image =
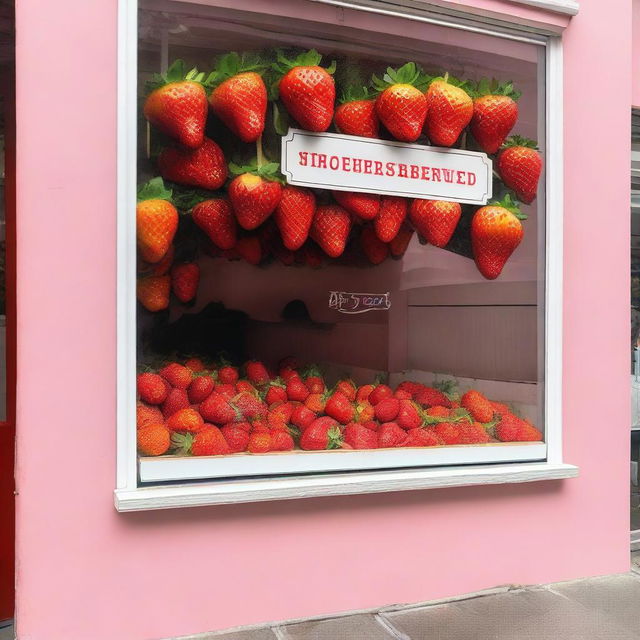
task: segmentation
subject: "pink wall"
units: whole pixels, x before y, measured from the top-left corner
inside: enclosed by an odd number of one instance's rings
[[[18,151],[18,456],[17,478],[18,630],[20,640],[142,640],[265,621],[441,597],[506,583],[538,583],[628,569],[628,174],[630,39],[631,0],[614,3],[586,2],[566,33],[565,141],[566,161],[564,423],[567,461],[581,466],[581,478],[562,482],[308,500],[120,515],[112,507],[115,465],[115,179],[116,0],[68,0],[58,3],[22,0],[17,5]],[[617,96],[593,89],[592,77],[607,77]],[[584,154],[586,131],[590,153]]]
[[[632,101],[632,105],[640,109],[640,0],[633,0],[632,13]]]

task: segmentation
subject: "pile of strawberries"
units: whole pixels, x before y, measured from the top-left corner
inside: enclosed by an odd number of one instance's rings
[[[461,82],[449,76],[429,77],[412,61],[397,69],[388,68],[382,78],[373,76],[369,87],[345,87],[340,104],[336,107],[335,62],[328,68],[320,66],[322,56],[314,49],[290,58],[276,50],[271,63],[253,54],[227,53],[208,76],[194,69],[185,74],[183,61],[176,61],[164,76],[157,76],[143,107],[145,117],[169,142],[155,159],[160,177],[141,189],[136,215],[142,279],[140,301],[152,311],[167,307],[170,288],[181,301],[188,301],[198,282],[197,264],[175,264],[176,274],[169,274],[173,259],[172,248],[181,209],[210,240],[209,250],[232,259],[243,259],[255,266],[271,256],[287,265],[300,263],[318,267],[324,260],[342,257],[350,240],[372,265],[403,255],[415,231],[423,242],[444,248],[451,239],[464,212],[459,203],[341,191],[328,192],[287,185],[278,168],[279,144],[267,159],[262,144],[269,104],[273,104],[273,121],[277,134],[284,135],[289,124],[320,133],[331,128],[348,135],[427,143],[445,147],[477,148],[495,156],[497,173],[505,188],[502,199],[473,211],[470,229],[472,251],[479,270],[485,278],[495,279],[523,237],[522,215],[515,199],[528,203],[534,200],[543,163],[533,141],[508,136],[517,122],[519,93],[510,84]],[[204,134],[210,111],[233,136],[234,146],[226,150]],[[175,198],[162,179],[172,182],[180,192]],[[239,163],[229,162],[230,156],[243,158]]]
[[[507,405],[489,400],[477,390],[470,390],[459,397],[450,381],[438,388],[406,380],[394,390],[382,382],[358,386],[348,378],[341,379],[329,390],[321,372],[315,367],[300,369],[291,358],[281,362],[276,375],[259,361],[248,361],[240,368],[224,362],[215,367],[207,367],[200,359],[192,358],[181,364],[174,360],[156,371],[146,371],[138,374],[137,438],[140,455],[226,455],[245,452],[253,454],[291,450],[367,449],[453,445],[542,440],[542,433],[529,422],[517,416]]]

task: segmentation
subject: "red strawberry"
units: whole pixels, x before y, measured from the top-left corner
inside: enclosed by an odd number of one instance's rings
[[[380,93],[376,101],[376,114],[392,136],[399,140],[407,142],[414,142],[420,136],[427,112],[427,101],[426,97],[421,89],[424,84],[424,77],[418,67],[412,61],[395,70],[389,67],[382,80],[374,76],[374,84]]]
[[[168,308],[171,281],[169,276],[148,276],[137,281],[137,298],[146,309],[151,312],[157,312]]]
[[[223,395],[228,398],[232,398],[237,394],[237,390],[236,385],[232,384],[218,384],[215,389],[216,392]]]
[[[196,433],[204,428],[204,420],[198,412],[191,408],[184,408],[172,414],[167,420],[166,425],[171,431],[186,432]]]
[[[232,453],[220,429],[212,425],[206,425],[206,427],[194,436],[191,446],[191,453],[193,456],[226,455]]]
[[[503,403],[492,401],[490,401],[491,406],[496,414],[501,415],[512,412],[509,406]]]
[[[253,432],[250,436],[247,449],[250,453],[258,454],[269,452],[272,448],[272,436],[267,432]]]
[[[161,406],[162,412],[165,418],[168,418],[177,412],[183,409],[189,408],[190,404],[187,393],[184,389],[172,388],[168,393],[166,398]]]
[[[451,414],[451,410],[443,406],[432,406],[425,410],[425,414],[430,417],[443,418],[448,418]]]
[[[470,390],[463,395],[461,399],[461,406],[467,410],[477,422],[489,422],[493,419],[494,411],[489,400],[481,393],[476,390]]]
[[[403,224],[395,237],[389,244],[391,255],[395,258],[399,258],[403,256],[406,251],[414,233],[413,229],[407,225]]]
[[[241,421],[243,422],[236,422],[226,423],[228,424],[223,426],[227,427],[231,427],[243,430],[247,433],[250,433],[252,430],[252,424],[246,421]]]
[[[402,428],[408,430],[420,427],[423,423],[423,419],[416,404],[410,400],[399,400],[399,411],[394,421]]]
[[[470,423],[463,422],[459,423],[460,431],[460,444],[479,444],[489,442],[490,439],[488,434],[484,427],[478,422]]]
[[[348,423],[344,430],[344,442],[354,449],[373,449],[378,448],[378,438],[377,433],[360,424],[352,423]]]
[[[175,362],[171,362],[157,372],[174,387],[182,389],[187,389],[193,378],[193,374],[191,370],[186,367]]]
[[[462,132],[469,123],[473,114],[473,102],[471,98],[460,85],[458,81],[450,79],[446,73],[444,78],[437,78],[432,81],[426,94],[428,108],[424,131],[432,144],[449,147],[455,144]]]
[[[246,451],[249,440],[249,433],[247,429],[240,428],[235,424],[231,423],[222,427],[221,431],[229,448],[231,453],[237,453]]]
[[[304,402],[310,392],[304,382],[300,377],[296,376],[289,379],[286,384],[286,391],[289,400]]]
[[[239,375],[237,368],[227,364],[223,364],[218,371],[218,382],[221,384],[234,384],[238,381]]]
[[[137,391],[140,399],[149,404],[156,405],[160,404],[167,398],[168,390],[163,378],[159,375],[154,373],[142,373],[137,376]]]
[[[356,395],[356,402],[360,403],[361,402],[367,401],[371,393],[374,389],[375,385],[371,384],[367,384],[358,388]]]
[[[347,424],[353,420],[355,413],[355,409],[350,400],[345,394],[340,391],[334,391],[334,393],[329,397],[325,406],[325,413],[342,424]]]
[[[342,133],[355,136],[375,138],[379,137],[379,123],[375,107],[375,100],[370,99],[369,93],[366,87],[348,87],[341,99],[341,104],[336,108],[334,116],[334,123],[337,129]]]
[[[497,169],[505,185],[514,190],[518,199],[528,204],[535,200],[539,178],[542,170],[542,160],[534,141],[516,136],[508,138],[497,159]]]
[[[242,392],[246,392],[256,395],[258,391],[252,383],[247,380],[237,380],[239,381],[235,384],[235,388],[238,393]]]
[[[471,225],[471,234],[472,248],[476,264],[481,274],[486,278],[492,280],[499,276],[506,262],[521,242],[523,235],[523,227],[517,215],[521,215],[518,209],[507,194],[503,200],[480,208],[474,214]]]
[[[311,367],[307,369],[305,377],[305,383],[310,393],[323,393],[326,387],[325,382],[320,371],[317,367]]]
[[[323,450],[339,448],[342,443],[342,436],[338,422],[330,417],[325,416],[315,420],[304,429],[300,439],[300,447],[305,450]]]
[[[271,382],[267,391],[265,395],[265,402],[270,406],[275,403],[280,402],[286,402],[288,398],[286,388],[279,380]]]
[[[371,264],[376,265],[380,264],[389,257],[389,248],[387,244],[381,240],[380,240],[373,227],[367,226],[362,229],[360,237],[360,244],[363,252]]]
[[[194,404],[199,404],[207,398],[214,389],[215,385],[213,378],[209,375],[202,375],[194,378],[190,384],[187,390],[189,401]]]
[[[236,244],[237,235],[236,232],[236,220],[230,203],[225,198],[216,198],[202,201],[194,206],[191,212],[191,216],[196,225],[204,231],[212,242],[220,249],[225,250],[232,249]]]
[[[267,422],[270,428],[276,428],[283,425],[287,425],[290,421],[294,408],[293,404],[285,401],[269,408],[267,415]]]
[[[327,400],[327,395],[323,393],[310,393],[307,397],[304,402],[305,406],[315,413],[320,413],[324,412]]]
[[[270,381],[270,375],[265,365],[261,362],[253,360],[246,363],[245,366],[246,373],[248,380],[258,387],[266,384]]]
[[[261,419],[251,421],[251,433],[270,433],[269,426],[267,422]]]
[[[516,101],[520,97],[520,92],[514,90],[511,82],[498,86],[494,83],[492,87],[487,80],[483,79],[479,84],[476,92],[478,96],[473,101],[473,114],[470,125],[471,132],[482,149],[487,153],[491,154],[496,153],[517,121],[518,113],[518,107]]]
[[[523,419],[523,424],[519,432],[519,441],[543,441],[543,434],[537,428],[527,421]]]
[[[184,366],[190,369],[194,373],[199,373],[205,371],[206,367],[203,361],[199,358],[194,357],[189,359],[185,362]]]
[[[391,397],[380,399],[374,406],[375,414],[376,419],[382,423],[385,423],[394,421],[400,410],[400,402],[397,398]]]
[[[291,424],[303,430],[307,428],[317,417],[317,414],[304,405],[300,405],[293,408],[290,420]]]
[[[299,249],[307,240],[316,208],[315,197],[311,190],[289,185],[283,188],[280,200],[274,213],[274,219],[280,231],[283,243],[286,248],[292,251]]]
[[[224,395],[215,389],[200,405],[200,412],[203,418],[209,422],[219,425],[223,425],[240,419],[240,414],[231,403],[229,398]]]
[[[380,423],[374,420],[368,420],[370,421],[361,422],[360,424],[368,429],[372,431],[377,432],[380,426]]]
[[[324,254],[315,245],[307,244],[296,254],[300,254],[300,258],[302,263],[311,268],[316,269],[322,266],[324,259]],[[297,256],[295,260],[299,260]]]
[[[185,303],[189,302],[195,298],[197,291],[200,275],[200,270],[198,265],[194,263],[183,263],[173,267],[171,274],[173,292],[180,302]]]
[[[406,432],[402,429],[394,422],[386,422],[388,423],[381,424],[377,431],[378,445],[379,448],[387,448],[400,446],[403,443],[407,436]]]
[[[169,251],[178,227],[178,212],[170,200],[172,192],[165,189],[164,184],[161,178],[155,178],[143,186],[138,193],[138,203],[136,207],[136,221],[137,243],[140,254],[145,262],[154,263],[159,262]]]
[[[138,401],[136,408],[136,427],[139,428],[152,424],[164,424],[164,417],[160,409],[156,406],[150,406]]]
[[[384,384],[378,384],[371,392],[368,399],[371,404],[375,406],[382,400],[393,396],[393,390],[388,386]]]
[[[355,215],[362,220],[373,220],[378,214],[380,207],[380,196],[376,194],[358,192],[342,191],[331,191],[336,202],[349,212]]]
[[[294,449],[294,441],[291,435],[285,430],[279,430],[271,432],[271,451],[290,451]]]
[[[279,182],[265,179],[259,175],[247,172],[239,175],[232,180],[228,188],[229,197],[239,225],[246,230],[252,230],[258,227],[273,213],[281,198],[282,188]]]
[[[207,111],[207,101],[205,89],[200,82],[205,74],[198,74],[196,69],[190,70],[185,77],[183,60],[177,60],[167,71],[165,76],[153,78],[162,85],[153,90],[145,100],[143,112],[148,121],[164,133],[175,139],[181,144],[187,147],[196,148],[203,143]]]
[[[333,119],[335,95],[335,84],[331,74],[335,68],[335,62],[328,70],[318,66],[322,57],[317,51],[312,50],[301,54],[294,61],[287,60],[282,53],[278,51],[278,62],[274,66],[277,71],[284,74],[278,84],[279,95],[288,112],[298,123],[302,128],[311,131],[327,131]]]
[[[410,220],[417,232],[424,237],[426,241],[437,247],[445,247],[453,235],[461,216],[462,211],[460,203],[434,200],[415,199],[412,203],[409,214]]]
[[[415,401],[423,408],[427,408],[433,406],[442,406],[447,408],[451,408],[451,401],[441,390],[430,387],[422,386],[422,388],[417,391],[414,396]]]
[[[411,395],[408,391],[401,389],[397,389],[393,394],[393,396],[399,400],[412,399],[412,393]]]
[[[357,393],[357,388],[353,380],[346,378],[348,379],[342,379],[337,382],[335,388],[338,391],[342,392],[351,402],[355,401]]]
[[[261,136],[265,126],[265,119],[267,107],[267,91],[261,76],[255,71],[260,67],[248,56],[240,56],[235,52],[231,52],[220,59],[216,69],[212,72],[207,80],[209,86],[217,85],[209,97],[209,104],[212,110],[243,142],[250,143],[254,142]]]
[[[384,196],[381,200],[380,210],[374,222],[374,227],[377,237],[383,242],[391,242],[397,235],[408,213],[408,200],[404,198],[395,196]]]
[[[339,257],[344,251],[351,227],[351,220],[347,211],[338,205],[323,205],[317,207],[311,229],[311,236],[328,256],[335,258]]]
[[[359,423],[363,423],[372,421],[375,415],[374,408],[367,400],[356,403],[354,421],[354,422]]]
[[[542,441],[543,437],[541,432],[528,422],[520,418],[509,412],[502,415],[500,421],[495,428],[496,438],[501,441],[506,442],[529,441]]]
[[[441,445],[443,442],[437,435],[433,429],[429,428],[413,428],[408,431],[406,439],[402,443],[402,447],[429,447]]]
[[[261,262],[263,257],[261,244],[259,238],[255,236],[247,236],[245,237],[239,238],[234,248],[238,255],[247,262],[255,266]]]
[[[212,140],[205,138],[202,145],[194,149],[171,147],[164,148],[160,153],[157,161],[160,175],[165,179],[182,185],[211,190],[217,190],[223,186],[227,178],[227,166],[222,149]]]
[[[412,381],[402,381],[397,387],[396,391],[400,390],[408,392],[413,398],[420,390],[425,389],[425,385]]]
[[[232,403],[244,418],[251,419],[258,418],[266,415],[268,409],[266,405],[257,394],[248,392],[242,392],[232,398]]]
[[[438,423],[433,428],[436,434],[445,444],[450,445],[461,444],[461,428],[458,424],[450,423]]]

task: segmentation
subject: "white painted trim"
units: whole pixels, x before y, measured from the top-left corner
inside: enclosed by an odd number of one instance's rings
[[[134,511],[234,503],[373,493],[473,485],[485,485],[553,480],[576,477],[579,468],[566,464],[536,463],[507,465],[437,468],[431,469],[382,471],[344,474],[316,475],[288,478],[227,480],[212,483],[143,487],[133,490],[120,489],[115,491],[115,506],[118,511]]]
[[[575,0],[510,0],[513,4],[517,4],[529,6],[551,12],[571,16],[577,15],[580,9],[580,3]]]

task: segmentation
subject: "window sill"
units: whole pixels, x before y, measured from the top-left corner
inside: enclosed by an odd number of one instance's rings
[[[577,466],[560,463],[540,462],[509,464],[366,472],[272,478],[226,480],[207,483],[142,487],[133,490],[119,489],[114,492],[115,506],[120,512],[239,503],[339,495],[347,495],[458,486],[501,484],[564,479],[578,476]]]

